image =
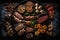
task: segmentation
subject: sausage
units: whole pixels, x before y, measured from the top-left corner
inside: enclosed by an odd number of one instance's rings
[[[48,19],[48,15],[44,15],[46,16],[43,16],[37,19],[38,23],[41,23],[47,20]]]
[[[26,32],[33,32],[33,28],[27,27],[26,30]]]
[[[20,24],[16,27],[15,28],[16,32],[17,31],[21,30],[24,26],[24,24],[20,23],[22,24]]]
[[[13,15],[14,19],[16,22],[20,22],[20,20],[16,17]]]
[[[28,20],[34,19],[38,17],[36,16],[25,16],[25,19]]]
[[[14,14],[17,18],[22,19],[23,19],[22,15],[17,12],[14,13]]]
[[[24,28],[18,32],[19,37],[20,36],[25,32]]]
[[[18,22],[25,22],[25,20],[22,20],[18,18],[13,15],[15,21]]]

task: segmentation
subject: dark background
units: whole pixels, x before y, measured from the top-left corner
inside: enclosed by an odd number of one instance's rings
[[[56,35],[52,37],[53,36],[49,36],[45,35],[41,37],[38,39],[37,40],[39,40],[39,39],[42,40],[46,39],[47,40],[59,40],[60,34],[60,5],[59,7],[60,3],[59,5],[59,0],[30,0],[32,1],[37,1],[41,3],[53,3],[56,7],[56,13],[54,19],[54,24],[55,22],[54,26],[55,25],[54,31],[56,34]],[[12,2],[10,3],[15,2],[19,3],[25,1],[30,1],[28,0],[0,0],[0,6],[4,3],[8,3]],[[1,7],[0,10],[0,29],[3,28],[2,26],[3,22],[1,15],[2,15],[1,12]],[[10,39],[11,40],[14,38],[12,37],[10,38],[12,39],[0,36],[1,40],[5,39],[6,40]],[[15,35],[14,40],[17,40],[19,38],[16,36]],[[23,38],[21,39],[23,40]],[[56,21],[56,19],[57,19],[57,20]],[[0,30],[0,31],[1,31],[2,30]]]

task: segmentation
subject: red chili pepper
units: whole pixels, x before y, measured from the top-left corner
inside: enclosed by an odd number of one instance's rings
[[[54,10],[54,6],[52,4],[48,4],[47,6],[46,4],[46,8],[49,12],[50,11]]]
[[[54,8],[55,7],[51,6],[46,10],[51,11],[55,10],[54,9]]]
[[[54,14],[54,6],[52,4],[48,4],[47,6],[46,4],[46,8],[48,11],[48,13],[51,19],[51,15],[52,17]]]
[[[50,5],[46,5],[46,9],[50,7]]]

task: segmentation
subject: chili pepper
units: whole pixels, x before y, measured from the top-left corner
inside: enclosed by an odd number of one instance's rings
[[[47,6],[46,4],[46,8],[48,11],[48,13],[50,17],[50,19],[52,19],[54,15],[55,9],[54,11],[54,6],[52,4],[48,4]]]

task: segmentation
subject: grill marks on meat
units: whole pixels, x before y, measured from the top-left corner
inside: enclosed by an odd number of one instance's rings
[[[38,20],[38,23],[41,23],[47,20],[48,19],[48,15],[44,15],[46,16],[43,16],[39,18],[38,18],[37,22]]]

